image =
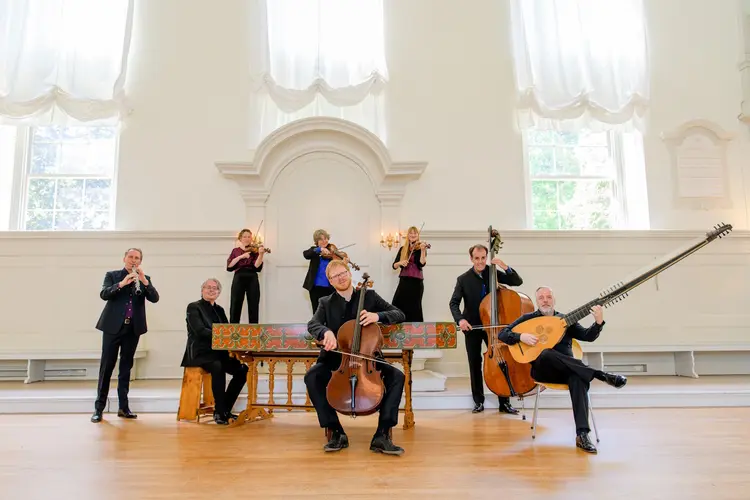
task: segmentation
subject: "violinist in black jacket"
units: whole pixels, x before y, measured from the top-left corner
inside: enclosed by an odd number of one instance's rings
[[[228,425],[230,419],[237,419],[237,415],[230,413],[247,380],[248,367],[235,358],[230,357],[228,351],[212,350],[212,328],[214,323],[229,323],[224,309],[215,302],[221,292],[221,283],[216,279],[212,278],[205,281],[201,287],[202,299],[188,304],[186,311],[187,343],[181,366],[186,367],[200,367],[207,371],[211,374],[212,389],[215,401],[214,421],[220,425]],[[231,374],[232,378],[227,388],[226,382],[226,374]]]
[[[348,447],[348,438],[339,421],[336,410],[328,402],[326,389],[334,371],[340,367],[342,355],[336,352],[328,352],[338,347],[336,336],[340,327],[347,321],[355,319],[360,295],[363,291],[354,289],[352,285],[352,277],[347,264],[340,260],[331,260],[327,267],[327,278],[337,291],[320,299],[314,315],[308,323],[308,332],[324,345],[316,363],[309,369],[304,378],[311,401],[318,415],[320,427],[330,429],[332,436],[323,449],[330,452]],[[403,394],[405,376],[401,371],[387,363],[381,362],[375,364],[382,377],[385,388],[384,394],[379,410],[378,428],[370,443],[370,450],[386,454],[401,455],[404,450],[393,444],[389,435],[391,428],[397,425],[399,405]],[[359,319],[362,326],[376,323],[391,324],[403,322],[405,317],[403,312],[383,299],[374,290],[366,291],[362,312]],[[376,357],[383,360],[382,353],[376,353]]]
[[[331,259],[332,251],[335,247],[329,242],[329,233],[323,229],[318,229],[313,234],[313,240],[316,244],[303,251],[303,257],[309,261],[308,270],[303,283],[303,288],[308,290],[313,314],[316,312],[320,298],[330,295],[334,292],[334,288],[328,280],[326,273],[326,268]]]
[[[95,423],[101,422],[103,413],[106,406],[110,385],[110,381],[119,353],[120,357],[118,380],[119,417],[133,419],[138,417],[129,408],[128,398],[130,375],[140,335],[147,333],[147,328],[145,304],[146,300],[154,303],[158,302],[160,297],[149,276],[145,275],[141,267],[142,251],[136,248],[130,248],[125,253],[123,260],[125,265],[123,269],[106,272],[99,298],[107,302],[95,327],[102,332],[102,350],[95,408],[91,421]]]
[[[484,411],[484,382],[482,370],[482,343],[488,344],[487,334],[484,330],[472,327],[482,324],[479,311],[482,299],[489,293],[490,279],[490,269],[487,265],[488,248],[483,245],[474,245],[468,250],[473,263],[473,267],[458,277],[449,305],[453,318],[465,334],[465,342],[468,360],[472,393],[474,404],[473,413],[478,413]],[[492,262],[503,271],[497,270],[497,283],[513,286],[520,286],[523,282],[519,274],[508,266],[500,259],[496,257]],[[507,397],[499,397],[499,411],[512,414],[517,414],[518,410],[512,407]],[[462,298],[464,302],[463,312],[459,308]]]

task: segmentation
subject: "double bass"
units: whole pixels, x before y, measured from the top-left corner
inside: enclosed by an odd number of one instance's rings
[[[524,314],[533,312],[535,308],[532,301],[527,295],[517,292],[497,283],[497,274],[496,265],[491,263],[489,292],[480,303],[480,316],[483,326],[487,327],[488,347],[484,354],[483,372],[485,383],[494,394],[503,397],[522,397],[533,391],[537,385],[531,376],[531,365],[517,361],[510,353],[509,346],[498,339],[498,328],[511,323]],[[489,235],[490,259],[491,261],[503,245],[498,231],[489,226]]]
[[[384,341],[381,330],[376,322],[362,327],[359,317],[362,311],[367,288],[373,284],[368,273],[363,273],[363,281],[356,287],[360,291],[355,318],[341,325],[336,335],[342,357],[339,368],[334,372],[327,386],[327,398],[330,405],[338,412],[353,417],[370,415],[378,411],[384,395],[385,387],[380,372],[376,370],[376,353],[381,352]]]

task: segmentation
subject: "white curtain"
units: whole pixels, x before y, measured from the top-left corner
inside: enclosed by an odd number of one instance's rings
[[[608,128],[643,129],[650,96],[649,79],[649,58],[646,21],[642,0],[511,0],[512,46],[519,103],[519,115],[522,128],[597,129]]]
[[[347,119],[367,128],[384,139],[383,92],[388,79],[384,41],[383,0],[255,0],[251,12],[251,66],[253,89],[253,116],[256,127],[253,143],[259,140],[276,128],[297,118],[312,116],[332,116]]]
[[[123,89],[126,71],[132,24],[133,0],[1,0],[0,5],[0,123],[42,125],[46,124],[96,121],[103,123],[116,121],[126,108]]]

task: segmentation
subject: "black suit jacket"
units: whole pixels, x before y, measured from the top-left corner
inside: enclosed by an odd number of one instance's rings
[[[108,334],[116,334],[122,327],[126,313],[127,302],[132,296],[132,306],[133,310],[132,325],[133,330],[138,336],[147,332],[145,301],[147,300],[153,303],[157,303],[160,297],[150,276],[146,275],[149,285],[145,286],[141,283],[142,294],[136,296],[134,283],[119,289],[118,284],[130,273],[124,268],[120,270],[110,271],[106,273],[100,294],[100,299],[107,301],[96,326],[97,329]]]
[[[181,363],[181,367],[194,367],[201,366],[219,359],[223,356],[228,356],[228,352],[212,350],[212,327],[214,323],[229,323],[224,309],[218,304],[211,305],[208,301],[201,299],[188,304],[186,311],[187,341],[184,355]]]
[[[315,281],[321,259],[320,254],[316,252],[317,246],[312,246],[308,249],[303,251],[303,257],[310,261],[307,273],[303,285],[303,289],[311,290],[315,285]],[[331,249],[331,244],[329,243],[325,248]]]
[[[336,291],[332,295],[321,298],[317,309],[312,318],[308,323],[308,332],[318,340],[322,340],[326,331],[331,330],[336,336],[341,325],[350,320],[355,319],[356,311],[361,291],[354,290],[349,303]],[[378,313],[380,323],[387,324],[399,323],[405,321],[405,314],[399,309],[386,301],[373,290],[367,290],[364,301],[363,309],[369,312],[374,312]]]
[[[461,319],[466,319],[471,326],[481,325],[481,319],[479,313],[479,308],[483,297],[482,293],[483,289],[483,284],[487,293],[489,293],[489,279],[490,267],[488,264],[483,271],[480,279],[473,267],[458,277],[449,303],[452,316],[457,324]],[[520,286],[523,282],[520,276],[514,269],[509,267],[507,272],[503,272],[499,267],[497,270],[497,279],[498,283],[512,286]],[[462,298],[464,302],[464,308],[462,312],[459,308]]]
[[[564,336],[554,349],[569,356],[573,357],[572,344],[572,339],[574,338],[579,341],[592,342],[597,339],[605,323],[604,320],[601,325],[594,322],[590,327],[585,328],[578,323],[569,326],[566,330]],[[512,345],[520,342],[520,335],[511,331],[517,325],[529,319],[541,316],[543,314],[537,309],[535,312],[524,314],[501,331],[498,335],[499,340],[509,345]],[[555,310],[554,315],[558,317],[565,316]]]

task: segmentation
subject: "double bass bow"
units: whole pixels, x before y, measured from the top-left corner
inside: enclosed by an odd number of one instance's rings
[[[533,303],[527,295],[512,290],[498,283],[496,265],[491,262],[489,292],[480,303],[480,317],[488,336],[488,347],[484,354],[483,372],[485,383],[494,394],[503,397],[522,397],[534,390],[537,384],[532,378],[530,365],[518,362],[511,354],[507,345],[498,339],[498,329],[511,323],[524,314],[535,311]],[[489,226],[490,262],[503,245],[498,231]]]
[[[542,316],[529,319],[513,327],[512,332],[519,334],[527,333],[537,337],[537,343],[532,347],[521,342],[509,346],[511,355],[517,362],[527,364],[538,358],[543,351],[554,347],[562,340],[568,327],[589,315],[593,306],[598,305],[605,308],[626,298],[631,290],[644,283],[716,239],[725,236],[732,231],[732,224],[721,224],[717,225],[696,243],[677,253],[660,264],[624,283],[620,282],[602,292],[599,296],[577,308],[562,317],[552,316]]]
[[[355,318],[346,322],[339,328],[336,336],[339,347],[343,354],[339,368],[334,372],[327,386],[327,401],[338,412],[353,417],[374,414],[379,408],[386,390],[380,374],[376,368],[375,354],[381,352],[384,341],[381,331],[376,322],[362,327],[359,319],[362,311],[367,288],[373,285],[369,275],[365,271],[362,282],[356,287],[360,291]]]

